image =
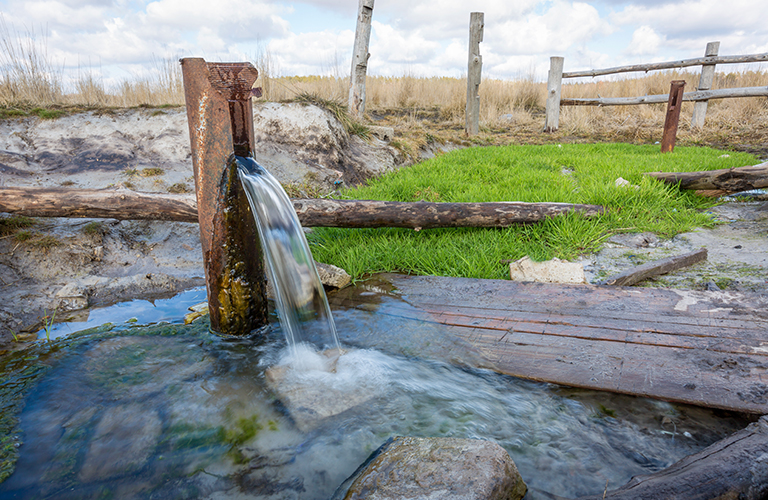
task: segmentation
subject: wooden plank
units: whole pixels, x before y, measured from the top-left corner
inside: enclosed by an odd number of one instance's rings
[[[755,62],[763,62],[768,61],[768,53],[757,54],[738,56],[729,56],[707,57],[656,63],[632,65],[593,70],[566,72],[562,74],[562,78],[591,77],[628,72],[647,72],[649,71],[715,64],[735,64]]]
[[[702,248],[693,252],[654,261],[635,267],[609,277],[599,282],[602,285],[627,286],[633,285],[651,277],[667,274],[671,272],[682,268],[687,267],[707,259],[707,248]]]
[[[512,376],[578,387],[611,391],[672,401],[758,414],[768,413],[768,316],[765,312],[768,296],[650,289],[631,289],[601,286],[519,283],[507,281],[385,275],[402,299],[383,308],[377,313],[393,315],[419,322],[442,325],[441,334],[449,345],[464,345],[482,360],[479,364]],[[369,297],[357,297],[349,289],[342,301],[348,307],[370,307]]]
[[[622,105],[660,104],[668,101],[668,95],[648,95],[637,97],[597,98],[563,98],[559,101],[561,105],[603,106]],[[712,99],[751,97],[761,97],[768,96],[768,87],[746,87],[744,88],[737,88],[695,91],[683,94],[682,101],[704,101]]]

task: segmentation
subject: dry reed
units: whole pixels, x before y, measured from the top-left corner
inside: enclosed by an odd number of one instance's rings
[[[12,33],[0,17],[0,110],[29,109],[36,107],[74,106],[87,107],[120,107],[182,105],[184,101],[180,64],[174,59],[155,60],[147,76],[136,77],[109,89],[92,71],[79,72],[75,81],[65,88],[62,68],[54,67],[46,54],[46,39],[33,33]],[[400,77],[370,76],[367,80],[367,113],[371,119],[396,127],[401,138],[420,137],[411,147],[417,147],[432,139],[460,140],[463,129],[466,88],[465,79],[444,77],[421,78],[405,75]],[[484,79],[481,85],[481,135],[523,134],[529,137],[542,131],[546,84],[529,76],[512,80]],[[569,136],[613,140],[647,141],[652,139],[664,122],[665,104],[599,107],[565,106],[561,110],[560,131],[554,138]],[[260,49],[254,57],[254,64],[261,73],[256,85],[263,88],[263,101],[290,101],[307,94],[341,103],[346,102],[349,78],[341,76],[280,76],[275,60],[268,51]],[[668,93],[670,80],[684,79],[689,89],[694,89],[698,81],[698,71],[662,71],[638,77],[604,78],[579,82],[564,80],[562,97],[625,97]],[[725,140],[730,136],[768,129],[768,98],[739,98],[709,101],[706,128],[711,143],[713,136]],[[713,88],[766,86],[768,71],[717,72]],[[685,120],[690,119],[693,103],[685,103],[681,115],[681,133],[686,141],[699,142],[704,131],[686,131]]]

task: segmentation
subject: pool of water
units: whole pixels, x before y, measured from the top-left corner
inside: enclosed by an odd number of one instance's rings
[[[203,320],[186,327],[179,323],[187,306],[200,301],[200,289],[173,298],[174,317],[150,320],[127,304],[92,312],[96,323],[136,317],[141,324],[159,323],[139,328],[123,322],[84,334],[60,335],[50,342],[42,341],[6,362],[2,385],[21,389],[3,392],[3,412],[17,411],[12,433],[20,444],[14,473],[0,485],[1,498],[194,498],[327,499],[367,456],[393,435],[463,437],[497,441],[509,452],[530,489],[528,498],[542,498],[541,491],[567,497],[601,493],[625,484],[633,475],[655,472],[747,425],[739,415],[651,400],[527,381],[472,367],[471,357],[461,357],[459,347],[441,344],[440,327],[389,314],[389,308],[404,308],[397,296],[373,289],[366,307],[332,307],[345,351],[330,372],[326,357],[304,351],[302,370],[291,369],[278,322],[251,338],[227,339],[210,334]],[[166,308],[158,300],[152,308]]]

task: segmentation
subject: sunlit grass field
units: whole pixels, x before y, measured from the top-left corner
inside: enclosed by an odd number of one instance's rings
[[[538,261],[552,258],[571,259],[599,249],[607,237],[614,233],[651,231],[667,237],[699,227],[709,227],[715,223],[706,211],[714,202],[642,175],[649,171],[692,171],[734,167],[755,163],[755,157],[745,153],[728,153],[709,148],[679,147],[673,153],[661,154],[658,146],[618,144],[564,144],[558,145],[487,147],[470,148],[453,152],[371,181],[367,186],[344,191],[344,198],[401,201],[482,202],[493,201],[558,202],[597,204],[607,209],[604,215],[588,218],[576,214],[548,219],[544,222],[501,229],[461,228],[420,230],[387,228],[381,229],[353,229],[317,228],[310,233],[310,243],[315,259],[342,267],[357,279],[367,273],[396,271],[416,274],[486,278],[504,278],[509,270],[504,261],[515,260],[527,255]],[[616,186],[617,178],[627,179],[629,186]]]

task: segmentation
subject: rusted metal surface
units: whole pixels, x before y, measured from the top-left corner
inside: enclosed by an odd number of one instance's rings
[[[203,259],[206,276],[211,328],[219,333],[231,335],[245,335],[267,323],[264,264],[256,230],[246,197],[239,182],[232,155],[249,156],[253,143],[253,127],[251,102],[252,86],[259,72],[248,63],[206,63],[202,58],[186,58],[181,61],[190,134]]]
[[[682,106],[685,80],[676,80],[671,82],[670,91],[661,147],[661,153],[673,151],[675,144],[680,112]]]

